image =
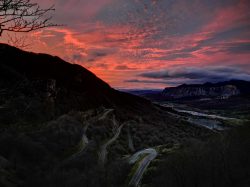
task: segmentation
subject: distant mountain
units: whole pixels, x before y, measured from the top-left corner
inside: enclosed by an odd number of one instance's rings
[[[189,84],[191,85],[184,84],[177,87],[165,88],[162,93],[162,96],[169,99],[193,98],[204,98],[202,97],[209,98],[218,98],[225,99],[233,96],[242,95],[246,95],[250,93],[250,82],[241,80],[230,80],[232,81],[228,81],[216,83],[194,84]]]

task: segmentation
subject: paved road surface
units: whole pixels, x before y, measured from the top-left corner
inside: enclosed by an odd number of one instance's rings
[[[138,167],[135,173],[132,177],[129,183],[129,186],[134,186],[134,187],[138,186],[139,183],[143,175],[143,174],[152,160],[157,156],[157,154],[156,150],[152,148],[148,148],[148,149],[143,150],[136,153],[132,156],[130,157],[129,162],[131,164],[135,163],[140,157],[143,154],[147,154],[140,162]]]
[[[110,145],[119,137],[121,130],[124,125],[123,123],[117,130],[114,136],[104,144],[101,146],[99,154],[99,162],[102,164],[104,164],[106,160],[107,153],[107,149],[109,145]]]

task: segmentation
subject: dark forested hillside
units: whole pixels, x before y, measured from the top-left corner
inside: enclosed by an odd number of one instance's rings
[[[126,157],[141,149],[163,145],[170,147],[185,141],[190,138],[196,138],[203,139],[211,135],[211,131],[191,124],[162,109],[143,98],[114,90],[109,85],[81,66],[68,63],[59,58],[44,54],[37,54],[24,51],[4,44],[0,44],[0,147],[0,169],[1,175],[0,182],[1,186],[63,186],[81,186],[85,184],[89,186],[126,186],[131,168]]]

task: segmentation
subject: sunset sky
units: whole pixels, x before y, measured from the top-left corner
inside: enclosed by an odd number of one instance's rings
[[[69,62],[79,64],[87,68],[115,88],[138,88],[142,89],[157,88],[163,88],[169,86],[174,86],[184,83],[201,83],[209,81],[215,82],[232,79],[239,79],[250,80],[250,0],[244,0],[44,0],[39,2],[43,8],[55,3],[56,8],[53,21],[60,24],[65,24],[65,26],[50,28],[29,33],[29,41],[33,43],[29,50],[56,55]]]

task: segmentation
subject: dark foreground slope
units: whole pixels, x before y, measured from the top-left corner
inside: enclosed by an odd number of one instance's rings
[[[44,54],[36,54],[22,51],[18,49],[2,44],[0,46],[1,84],[1,89],[3,94],[6,93],[5,87],[9,90],[11,90],[13,94],[17,94],[20,92],[25,92],[24,95],[31,96],[41,95],[45,101],[50,102],[54,107],[55,111],[48,111],[56,115],[67,112],[71,110],[85,110],[102,106],[109,107],[117,107],[121,106],[125,107],[139,108],[142,110],[150,108],[150,103],[146,100],[123,93],[112,89],[109,85],[81,66],[68,63],[59,58]],[[147,105],[147,107],[142,107],[143,105]]]
[[[186,142],[182,149],[162,158],[161,165],[150,173],[150,178],[153,180],[146,180],[147,176],[143,182],[143,183],[151,187],[161,187],[165,186],[178,187],[195,187],[193,186],[202,187],[246,187],[250,186],[250,135],[250,125],[249,123],[244,126],[216,135],[207,141],[204,142],[193,140]]]
[[[78,65],[67,63],[59,58],[44,54],[37,54],[26,52],[4,44],[0,44],[0,174],[0,186],[126,186],[128,174],[130,170],[125,157],[140,149],[162,145],[171,146],[191,138],[203,138],[211,134],[208,130],[194,126],[164,111],[153,105],[149,101],[136,96],[116,91],[89,71]]]

